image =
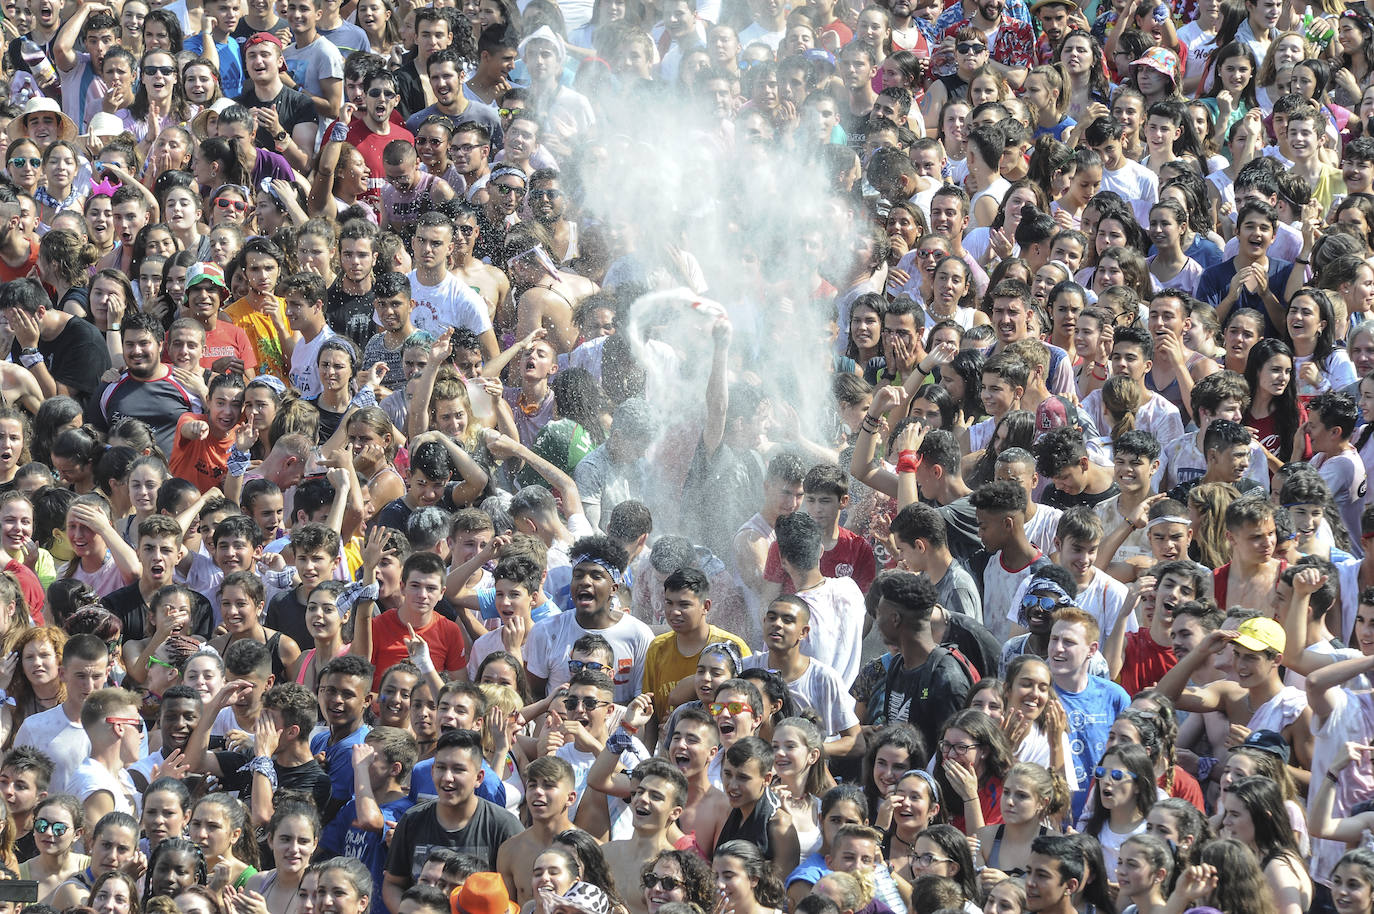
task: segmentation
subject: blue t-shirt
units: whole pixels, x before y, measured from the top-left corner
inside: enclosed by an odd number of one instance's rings
[[[1079,789],[1073,793],[1073,820],[1077,821],[1085,804],[1092,780],[1091,775],[1106,748],[1106,739],[1111,726],[1119,714],[1130,705],[1130,697],[1119,684],[1103,678],[1089,675],[1086,687],[1079,693],[1066,692],[1056,685],[1055,689],[1065,710],[1072,758]]]
[[[786,880],[786,887],[790,888],[793,883],[799,881],[804,881],[814,885],[824,876],[832,871],[825,862],[824,856],[818,852],[810,855],[799,864],[788,876]]]
[[[1216,307],[1227,294],[1230,284],[1237,272],[1235,257],[1205,269],[1199,280],[1195,295],[1198,299]],[[1270,258],[1268,266],[1269,289],[1279,301],[1281,310],[1287,310],[1286,286],[1294,264]],[[1283,337],[1286,333],[1280,334],[1280,328],[1274,325],[1261,298],[1247,289],[1242,289],[1235,307],[1251,308],[1265,315],[1265,335]]]
[[[332,797],[336,803],[343,803],[350,799],[354,792],[354,775],[351,750],[354,745],[362,744],[370,731],[370,726],[363,724],[356,731],[332,744],[328,743],[330,734],[327,728],[313,734],[310,741],[311,753],[318,756],[322,751],[325,755],[325,767],[330,777]]]
[[[218,54],[220,67],[219,75],[222,95],[228,98],[235,98],[243,92],[244,72],[241,47],[237,39],[231,36],[224,42],[216,42],[215,46]],[[203,56],[204,50],[203,35],[197,34],[185,38],[182,49],[193,52],[197,56]]]
[[[409,799],[415,803],[436,799],[437,793],[432,776],[433,758],[417,762],[411,774]],[[474,792],[478,796],[500,806],[505,810],[505,788],[500,777],[484,758],[482,763],[483,779]]]
[[[345,856],[362,861],[372,874],[374,886],[380,886],[383,881],[387,851],[382,833],[354,827],[352,823],[356,817],[356,800],[350,800],[321,831],[320,848],[330,856]],[[415,804],[409,797],[404,796],[380,806],[384,820],[394,826],[403,814]],[[382,892],[373,892],[371,912],[378,914],[388,911],[382,899]]]

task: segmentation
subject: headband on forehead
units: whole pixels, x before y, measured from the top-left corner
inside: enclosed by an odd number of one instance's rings
[[[287,389],[284,382],[272,375],[260,375],[253,379],[249,386],[261,386],[269,388],[279,395],[284,395]]]
[[[1148,530],[1160,525],[1169,524],[1177,524],[1188,525],[1192,522],[1186,517],[1175,515],[1163,515],[1148,522],[1145,529]]]
[[[925,769],[921,768],[914,768],[906,771],[902,774],[900,780],[910,776],[914,776],[918,777],[927,783],[929,787],[931,797],[933,802],[940,802],[941,792],[937,782],[933,774]]]
[[[578,565],[584,563],[589,563],[594,564],[600,567],[608,573],[614,583],[618,586],[623,582],[623,573],[613,565],[603,559],[587,554],[579,554],[572,558],[571,564],[574,568]]]
[[[742,656],[738,646],[731,642],[724,641],[709,643],[702,651],[701,656],[724,656],[732,665],[732,676],[738,675],[742,666]]]

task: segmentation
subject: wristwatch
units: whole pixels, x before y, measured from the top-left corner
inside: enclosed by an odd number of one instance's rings
[[[286,131],[280,131],[275,135],[274,140],[279,148],[284,142],[288,140],[289,136]]]

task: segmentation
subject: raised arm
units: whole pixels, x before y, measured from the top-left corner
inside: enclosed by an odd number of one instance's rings
[[[711,367],[706,389],[707,405],[706,421],[702,434],[703,453],[709,457],[714,455],[723,441],[729,404],[727,371],[730,345],[733,329],[727,316],[720,315],[711,329],[714,346]]]
[[[485,433],[485,440],[492,455],[500,460],[517,456],[561,494],[565,514],[569,517],[583,512],[578,490],[574,480],[560,469],[535,453],[515,439],[501,433],[490,430]]]

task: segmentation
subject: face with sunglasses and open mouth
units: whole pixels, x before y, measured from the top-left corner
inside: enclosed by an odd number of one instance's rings
[[[614,683],[606,673],[584,669],[573,676],[563,697],[556,700],[556,706],[562,721],[560,728],[565,743],[582,752],[596,752],[603,746],[608,736],[608,722],[613,704]]]
[[[40,802],[37,807],[33,827],[35,843],[41,856],[45,858],[42,869],[53,867],[53,872],[61,872],[60,865],[65,862],[81,832],[74,824],[76,813],[74,798],[69,797],[54,797]],[[44,897],[45,891],[50,892],[63,880],[59,877],[48,887],[40,880],[39,898]]]

